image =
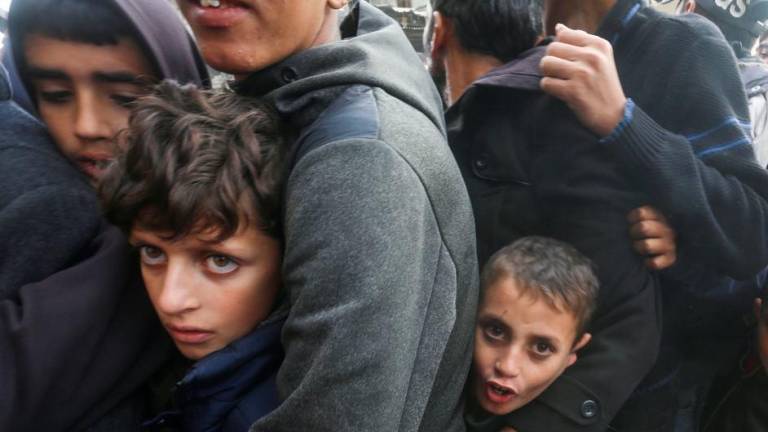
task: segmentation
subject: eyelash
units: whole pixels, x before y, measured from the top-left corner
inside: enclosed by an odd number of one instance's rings
[[[51,104],[63,104],[68,102],[72,95],[72,93],[68,91],[52,91],[48,92],[40,92],[40,98],[45,102]],[[130,109],[137,99],[137,96],[124,94],[111,94],[110,99],[117,105],[126,109]]]

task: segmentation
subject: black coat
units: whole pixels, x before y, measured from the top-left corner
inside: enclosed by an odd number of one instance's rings
[[[9,101],[10,93],[5,76],[0,70],[0,233],[0,431],[78,430],[111,416],[110,412],[122,405],[163,362],[171,345],[160,327],[140,281],[137,262],[121,232],[102,221],[95,192],[85,179],[54,147],[42,125]],[[130,418],[132,412],[120,409]]]
[[[644,203],[645,197],[628,183],[621,168],[607,152],[601,151],[599,138],[583,128],[565,104],[539,91],[538,67],[544,48],[538,48],[524,54],[519,60],[493,72],[476,82],[447,114],[449,141],[466,180],[475,212],[480,263],[485,263],[494,251],[522,236],[537,235],[553,237],[572,244],[594,261],[601,284],[598,307],[590,328],[593,338],[572,367],[535,401],[503,420],[523,431],[563,431],[583,426],[587,430],[603,430],[654,363],[660,339],[659,312],[655,277],[647,271],[640,256],[633,252],[628,236],[627,213]],[[494,420],[470,418],[470,429],[495,430]]]

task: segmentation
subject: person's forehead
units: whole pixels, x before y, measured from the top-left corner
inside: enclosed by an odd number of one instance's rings
[[[32,68],[54,70],[89,75],[101,73],[112,74],[119,72],[124,72],[136,75],[153,75],[149,60],[139,45],[129,38],[120,39],[117,45],[98,45],[82,42],[63,40],[40,34],[30,34],[24,38],[24,55],[27,65]]]

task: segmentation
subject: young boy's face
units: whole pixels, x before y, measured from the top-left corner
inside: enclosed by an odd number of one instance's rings
[[[586,333],[576,342],[578,322],[574,314],[553,308],[543,299],[537,299],[521,292],[516,281],[511,278],[503,277],[485,289],[479,310],[476,328],[473,367],[474,378],[473,392],[481,407],[493,415],[504,415],[525,405],[540,395],[565,369],[576,361],[576,351],[589,342],[590,336]]]
[[[32,85],[39,113],[60,150],[68,158],[95,183],[101,176],[114,153],[114,140],[118,132],[126,127],[130,113],[129,104],[146,91],[146,86],[141,81],[153,75],[152,67],[137,44],[127,38],[121,39],[117,45],[98,45],[60,40],[37,34],[30,34],[25,37],[24,52],[28,76]]]
[[[192,234],[175,241],[168,241],[165,233],[146,230],[136,227],[131,232],[131,243],[139,249],[142,273],[148,294],[161,321],[182,354],[188,358],[196,360],[221,349],[252,331],[271,312],[280,284],[280,243],[251,225],[221,242],[214,241],[216,232],[208,232],[197,235]]]

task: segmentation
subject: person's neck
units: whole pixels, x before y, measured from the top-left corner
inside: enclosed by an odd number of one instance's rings
[[[577,1],[568,0],[564,1],[551,1],[547,7],[549,10],[545,11],[546,23],[546,30],[548,35],[555,35],[555,25],[561,23],[573,29],[577,29],[585,31],[589,33],[596,33],[599,27],[606,16],[614,6],[617,0],[579,0]]]
[[[486,74],[491,70],[502,65],[501,61],[491,56],[472,53],[467,52],[460,48],[458,49],[452,49],[450,54],[446,58],[446,67],[448,90],[448,102],[449,106],[458,101],[469,86],[479,78]]]

